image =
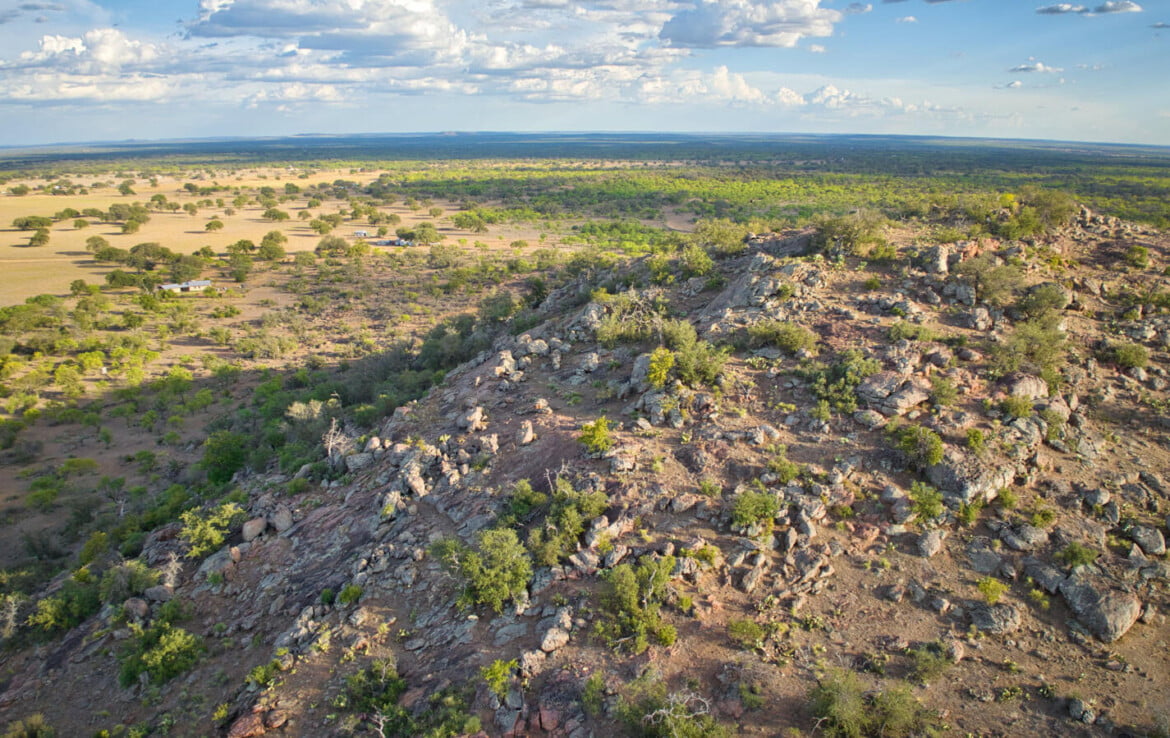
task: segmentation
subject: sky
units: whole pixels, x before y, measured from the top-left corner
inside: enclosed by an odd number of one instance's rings
[[[661,131],[909,134],[1062,140],[1170,145],[1170,0],[1093,0],[1087,4],[1027,0],[301,0],[0,0],[0,145],[228,136],[455,131]]]

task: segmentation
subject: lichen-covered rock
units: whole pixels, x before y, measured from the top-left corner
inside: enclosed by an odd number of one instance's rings
[[[1103,642],[1111,643],[1119,639],[1136,623],[1142,612],[1142,603],[1136,595],[1113,587],[1103,581],[1094,578],[1087,572],[1080,569],[1060,584],[1060,593],[1076,616],[1078,621]]]
[[[969,614],[972,624],[979,630],[996,635],[1012,633],[1020,628],[1022,621],[1022,614],[1020,609],[1014,605],[1006,603],[991,605],[976,603],[969,610]]]
[[[1016,473],[1012,464],[1002,464],[988,465],[972,454],[962,449],[948,446],[944,452],[944,457],[942,461],[927,468],[926,474],[930,482],[940,489],[946,498],[956,502],[969,503],[975,500],[991,501],[998,495],[998,491],[1009,484]]]

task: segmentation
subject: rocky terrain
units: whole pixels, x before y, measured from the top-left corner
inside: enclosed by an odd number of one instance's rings
[[[1164,234],[1083,211],[1075,223],[1040,241],[932,243],[909,229],[888,234],[895,253],[869,259],[838,253],[808,232],[757,235],[706,275],[648,279],[646,261],[585,274],[554,291],[542,305],[545,322],[496,344],[374,430],[335,428],[330,460],[347,473],[326,485],[296,485],[277,474],[240,474],[247,520],[205,558],[192,557],[176,523],[153,532],[141,557],[164,581],[91,618],[59,640],[4,653],[0,708],[11,721],[40,712],[64,735],[139,734],[262,736],[391,735],[405,714],[419,730],[583,738],[625,730],[644,735],[811,734],[844,729],[809,696],[814,686],[856,674],[866,690],[891,694],[903,684],[931,716],[908,732],[968,735],[1143,735],[1165,730],[1169,714],[1166,535],[1170,510],[1168,240]],[[182,627],[203,639],[204,651],[190,669],[162,686],[146,678],[119,687],[117,654],[132,634],[177,601],[187,610]],[[490,531],[514,531],[530,568],[518,589],[504,583],[513,562],[492,559]],[[402,684],[380,708],[361,690],[386,663]],[[490,581],[476,586],[472,553]]]

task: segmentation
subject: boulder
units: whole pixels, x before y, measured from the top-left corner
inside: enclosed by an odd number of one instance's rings
[[[1032,551],[1046,544],[1050,538],[1048,532],[1044,529],[1026,524],[1021,524],[1017,526],[1006,527],[1001,531],[1000,536],[1004,543],[1011,548],[1018,551]]]
[[[1142,603],[1136,595],[1112,587],[1107,583],[1093,577],[1082,568],[1062,582],[1058,590],[1076,616],[1078,621],[1103,642],[1111,643],[1119,639],[1136,623],[1142,612]]]
[[[1020,628],[1022,621],[1022,614],[1019,608],[1006,602],[993,605],[987,605],[983,603],[976,603],[970,607],[969,612],[972,624],[979,630],[996,635],[1012,633]]]
[[[540,647],[543,652],[550,653],[567,645],[570,639],[570,635],[568,631],[558,626],[550,627],[544,635],[541,641]]]
[[[907,378],[897,372],[885,371],[873,375],[864,380],[857,388],[857,395],[864,402],[885,415],[890,416],[902,415],[929,398],[929,388],[924,381],[916,377]]]
[[[283,532],[291,528],[294,522],[291,510],[286,505],[280,505],[269,515],[269,524],[278,532]]]
[[[363,452],[364,453],[352,454],[345,457],[345,463],[347,471],[354,472],[367,468],[373,464],[375,456],[371,453]]]
[[[267,527],[267,519],[263,517],[257,517],[245,522],[242,529],[242,536],[244,541],[248,542],[252,541],[261,535]]]
[[[999,490],[1009,485],[1015,474],[1015,468],[1010,464],[988,465],[966,450],[951,446],[945,449],[943,460],[927,468],[926,473],[928,480],[942,491],[945,498],[955,502],[970,503],[975,500],[991,501],[997,496]]]
[[[1049,388],[1047,382],[1038,376],[1017,372],[1013,372],[1004,378],[1003,383],[1008,394],[1012,396],[1034,400],[1049,397]]]
[[[1151,556],[1163,556],[1166,552],[1166,546],[1164,536],[1157,528],[1147,525],[1135,525],[1129,530],[1128,535],[1131,540],[1138,545],[1145,554]]]
[[[917,548],[920,555],[926,558],[930,558],[939,552],[942,548],[946,535],[944,531],[938,529],[934,529],[926,532],[919,537],[917,544]]]

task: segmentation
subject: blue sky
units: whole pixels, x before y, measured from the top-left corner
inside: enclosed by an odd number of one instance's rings
[[[0,0],[0,145],[217,136],[460,130],[719,131],[916,134],[1170,144],[1170,1],[1096,0],[1087,4],[1021,0],[586,0],[182,0]]]

